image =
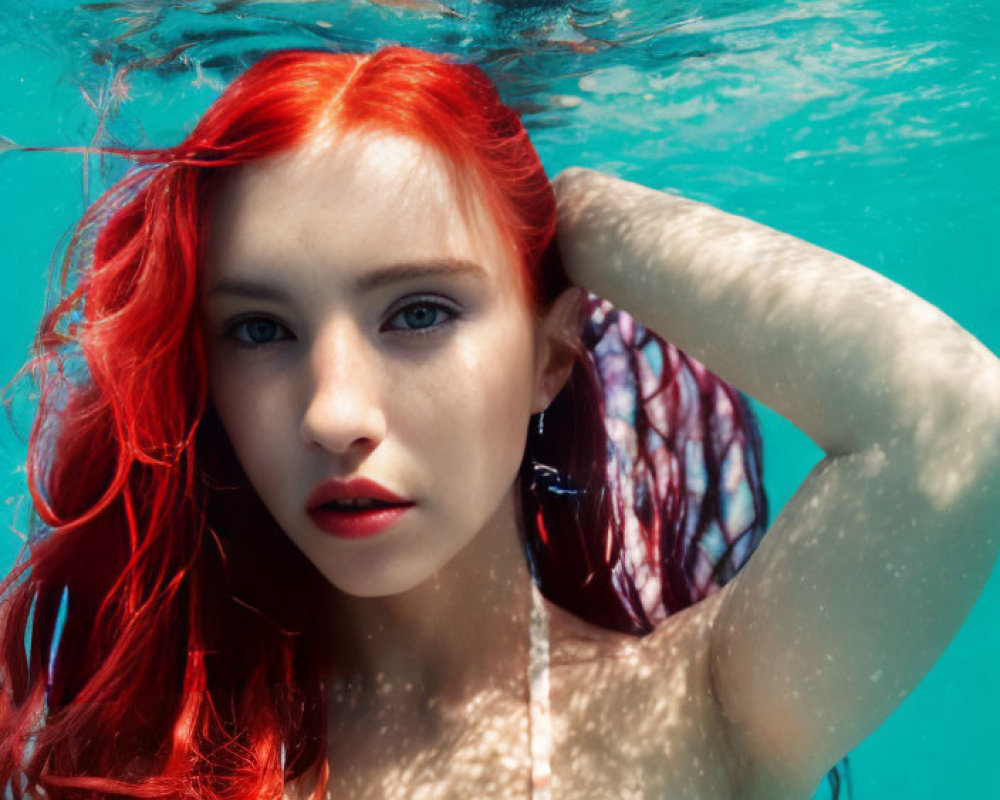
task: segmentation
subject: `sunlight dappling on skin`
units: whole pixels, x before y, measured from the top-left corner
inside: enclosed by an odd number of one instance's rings
[[[220,199],[207,286],[243,279],[268,280],[290,296],[281,300],[214,300],[206,308],[206,326],[216,337],[232,317],[265,312],[290,331],[263,350],[237,352],[215,339],[211,351],[213,399],[251,481],[285,531],[338,589],[336,610],[354,609],[356,625],[341,624],[345,636],[358,636],[352,668],[328,686],[332,797],[416,798],[520,795],[528,763],[523,594],[527,573],[513,527],[515,510],[505,501],[484,530],[484,492],[510,487],[523,444],[499,409],[524,394],[519,426],[527,424],[527,350],[516,344],[530,328],[509,276],[495,259],[504,249],[490,240],[465,239],[447,204],[454,203],[427,153],[404,139],[351,139],[341,150],[296,152],[243,170]],[[717,607],[711,599],[671,617],[646,640],[595,628],[551,605],[554,745],[560,756],[553,773],[553,791],[562,798],[725,795],[731,779],[729,757],[720,749],[721,723],[705,680],[706,634]],[[468,258],[488,267],[491,283],[413,285],[421,294],[448,289],[463,305],[467,320],[432,344],[393,345],[377,324],[398,293],[351,296],[350,279],[377,265],[444,255]],[[302,513],[302,499],[327,464],[383,478],[429,517],[411,521],[406,539],[388,536],[359,548],[315,535]],[[507,477],[481,471],[502,456]],[[490,663],[454,670],[471,653]],[[433,670],[408,665],[416,655],[429,655]],[[457,597],[466,609],[462,615],[444,609]],[[510,636],[491,622],[506,618]],[[477,345],[477,325],[491,336]],[[378,603],[364,608],[350,594]],[[353,175],[365,175],[365,185],[351,185]],[[491,635],[485,641],[465,620]],[[472,440],[485,432],[502,440]]]
[[[874,730],[927,675],[967,617],[999,554],[1000,361],[932,303],[844,256],[713,206],[584,167],[547,173],[516,108],[505,106],[486,72],[435,53],[391,45],[364,56],[315,48],[269,52],[240,74],[178,144],[155,150],[107,149],[138,163],[83,219],[66,252],[62,297],[40,326],[35,374],[47,377],[26,470],[43,524],[4,612],[2,726],[13,745],[0,759],[0,779],[28,777],[60,800],[83,786],[161,796],[335,800],[609,800],[804,800]],[[769,407],[824,452],[774,521],[763,489],[761,436],[750,397]],[[638,85],[639,73],[621,66],[580,77],[582,93]],[[25,741],[44,756],[21,765]],[[60,368],[82,356],[86,369],[63,375]]]
[[[556,178],[561,235],[577,279],[630,310],[636,317],[795,424],[827,452],[785,506],[745,568],[721,590],[719,617],[712,630],[714,688],[733,728],[764,777],[767,764],[795,780],[787,765],[798,765],[800,787],[814,786],[828,766],[871,732],[927,674],[971,608],[996,559],[996,540],[987,533],[996,520],[1000,469],[1000,370],[993,354],[937,308],[874,271],[781,232],[697,202],[584,169],[570,169]],[[767,779],[752,790],[768,797]],[[719,313],[705,322],[706,306]]]
[[[597,796],[643,800],[653,797],[730,797],[728,754],[720,749],[721,724],[704,683],[705,633],[716,611],[713,597],[666,620],[658,630],[664,635],[642,639],[595,629],[552,606],[552,622],[561,632],[552,650],[554,748],[560,758],[553,762],[553,796],[563,800],[592,800]],[[450,725],[431,747],[412,734],[399,713],[414,687],[383,682],[378,689],[378,708],[352,707],[345,690],[331,699],[331,719],[335,719],[331,760],[336,766],[331,779],[332,796],[407,800],[411,798],[522,797],[528,762],[526,697],[504,697],[494,692],[481,692],[447,714]],[[294,786],[286,796],[291,800],[305,800]]]
[[[657,330],[664,329],[664,307],[655,305],[662,279],[656,266],[663,259],[688,260],[691,267],[674,277],[667,291],[678,298],[692,292],[700,302],[677,303],[670,316],[671,341],[700,357],[738,387],[753,387],[752,395],[800,427],[828,454],[850,453],[877,443],[890,450],[898,445],[914,449],[906,458],[930,504],[942,511],[988,471],[1000,447],[1000,379],[994,354],[933,305],[867,267],[754,222],[679,196],[658,194],[638,185],[615,181],[616,206],[594,202],[574,220],[561,219],[563,229],[601,221],[605,239],[589,238],[587,257],[589,285],[609,290],[624,272],[638,288],[633,316]],[[747,338],[743,320],[760,318],[767,328],[753,328],[753,347],[759,359],[734,361],[733,338]],[[558,179],[568,186],[578,177],[581,209],[588,206],[586,180],[591,179],[594,193],[602,191],[601,178],[585,170],[568,170]],[[732,309],[708,329],[692,314],[705,301]],[[641,230],[646,263],[629,260],[612,242],[634,240]],[[836,344],[849,337],[864,342],[865,346],[847,350]],[[730,263],[729,269],[712,269],[709,281],[701,263]],[[862,312],[857,303],[859,293],[869,301],[871,311]],[[893,309],[872,327],[878,309]],[[940,330],[934,340],[919,331]],[[813,312],[807,319],[798,311],[805,306]],[[826,361],[816,361],[817,348],[823,351]],[[798,402],[803,392],[809,392],[809,403]],[[994,447],[980,440],[993,436]]]

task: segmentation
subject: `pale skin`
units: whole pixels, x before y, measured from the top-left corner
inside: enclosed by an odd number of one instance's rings
[[[597,628],[552,605],[553,798],[808,798],[827,770],[874,729],[918,683],[951,640],[987,579],[999,547],[993,526],[999,507],[1000,362],[940,311],[874,272],[813,245],[722,211],[590,171],[574,169],[555,178],[560,242],[572,280],[611,301],[798,426],[827,453],[773,523],[757,553],[732,583],[640,639]],[[486,216],[464,217],[432,154],[403,139],[380,139],[372,149],[318,146],[246,169],[220,202],[207,285],[221,279],[271,278],[289,297],[206,299],[208,331],[250,312],[272,318],[290,334],[251,356],[211,345],[213,399],[251,481],[285,531],[330,581],[336,599],[330,619],[347,642],[341,676],[330,676],[329,758],[332,798],[528,797],[527,664],[528,572],[518,543],[514,477],[530,415],[548,404],[569,377],[568,339],[579,290],[568,290],[540,317],[530,313],[514,281],[511,257]],[[309,527],[300,502],[319,479],[358,474],[372,478],[418,502],[407,528],[366,549],[350,549]],[[462,304],[467,318],[417,351],[382,328],[409,295],[446,295]],[[391,285],[364,299],[350,294],[350,281],[390,263],[446,257],[479,263],[488,279]],[[311,775],[288,794],[305,797]]]

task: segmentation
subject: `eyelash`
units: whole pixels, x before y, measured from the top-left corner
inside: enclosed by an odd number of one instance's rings
[[[401,333],[405,336],[417,336],[434,335],[459,319],[462,315],[459,309],[451,305],[428,299],[420,298],[401,307],[391,315],[390,320],[415,307],[425,307],[446,312],[451,317],[440,324],[430,326],[426,328],[406,329],[400,329],[394,332]],[[272,322],[280,328],[286,327],[269,316],[257,314],[249,314],[233,320],[225,326],[220,338],[229,340],[233,346],[241,349],[256,350],[288,339],[281,339],[258,343],[239,340],[235,334],[241,327],[249,323],[262,320]]]

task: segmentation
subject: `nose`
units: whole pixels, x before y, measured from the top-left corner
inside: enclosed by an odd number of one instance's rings
[[[386,422],[380,398],[380,379],[377,355],[367,347],[363,337],[348,320],[339,325],[330,327],[317,337],[309,357],[308,396],[300,427],[302,439],[306,445],[340,455],[349,455],[356,451],[363,452],[372,450],[385,436]]]

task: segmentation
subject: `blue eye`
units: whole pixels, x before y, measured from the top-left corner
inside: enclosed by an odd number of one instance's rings
[[[409,335],[423,335],[436,332],[453,322],[461,315],[457,309],[442,303],[422,299],[404,306],[391,319],[403,318],[411,327],[394,329],[397,331]],[[443,312],[448,315],[447,319],[439,324],[431,324],[439,312]]]
[[[450,305],[426,299],[420,299],[404,306],[390,317],[390,321],[400,319],[404,320],[404,326],[390,326],[387,330],[409,336],[417,336],[435,333],[446,327],[461,316],[461,311]],[[224,330],[220,338],[230,340],[235,347],[254,350],[294,338],[285,326],[268,317],[260,316],[248,316],[232,321]],[[439,315],[446,316],[442,321],[435,322]]]
[[[223,338],[230,339],[236,347],[254,349],[283,340],[271,338],[280,330],[288,331],[279,323],[267,317],[253,316],[237,320],[225,328]],[[244,339],[238,336],[237,332],[244,329],[249,339]],[[292,338],[289,336],[284,339]]]

